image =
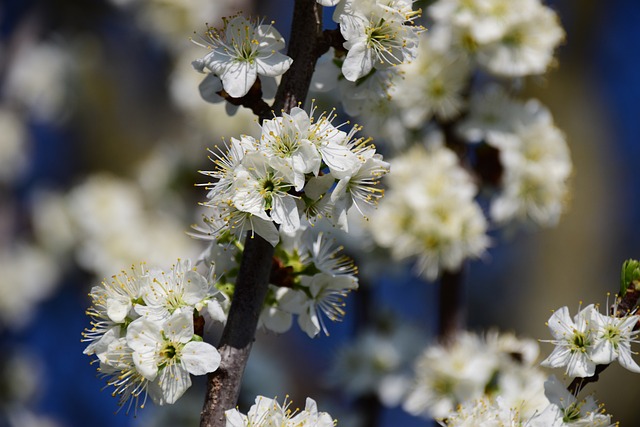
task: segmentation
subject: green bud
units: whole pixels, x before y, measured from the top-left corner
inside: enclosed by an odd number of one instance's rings
[[[620,292],[620,296],[624,296],[626,292],[628,287],[632,284],[636,285],[636,286],[640,285],[640,261],[629,259],[631,260],[626,260],[623,264],[621,274]]]

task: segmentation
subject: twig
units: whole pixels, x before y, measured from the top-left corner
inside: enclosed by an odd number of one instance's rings
[[[219,368],[208,376],[207,391],[200,422],[200,427],[224,427],[226,423],[224,412],[235,407],[239,395],[242,378],[255,336],[259,315],[267,292],[272,263],[274,248],[258,235],[247,235],[245,246],[228,319],[218,347],[222,360]],[[283,77],[275,99],[273,110],[286,112],[305,101],[317,58],[317,44],[321,38],[322,20],[321,6],[314,0],[296,0],[294,9],[290,43],[288,54],[293,60],[291,67]],[[260,104],[258,109],[260,121],[268,118],[271,113]]]

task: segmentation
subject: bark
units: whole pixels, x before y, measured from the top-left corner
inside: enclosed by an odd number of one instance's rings
[[[218,348],[222,358],[220,367],[208,376],[206,397],[201,416],[200,427],[224,427],[226,423],[224,412],[236,406],[241,386],[242,378],[255,336],[259,316],[267,292],[272,263],[274,248],[258,235],[248,235],[245,242],[245,247],[229,315]],[[293,60],[291,67],[283,77],[274,102],[273,109],[276,113],[289,112],[292,108],[305,101],[319,51],[318,46],[322,39],[322,10],[315,0],[296,0],[293,15],[293,20],[288,54]],[[259,115],[260,121],[270,118],[271,113],[262,108]]]

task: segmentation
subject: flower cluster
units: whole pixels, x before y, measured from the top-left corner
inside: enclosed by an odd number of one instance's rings
[[[97,173],[91,175],[64,194],[51,191],[42,192],[34,198],[33,227],[38,242],[55,254],[61,265],[71,258],[86,271],[101,277],[108,277],[126,265],[138,263],[144,260],[152,265],[169,265],[178,257],[190,258],[197,255],[198,248],[184,232],[184,224],[169,202],[175,195],[164,190],[161,195],[154,195],[137,181],[103,173]],[[157,169],[153,169],[155,181],[160,179]]]
[[[397,406],[404,396],[411,381],[411,374],[410,369],[411,363],[420,353],[424,347],[424,339],[420,330],[399,322],[389,322],[389,317],[387,312],[381,316],[380,324],[375,327],[368,327],[351,341],[344,344],[334,356],[331,372],[329,373],[330,383],[350,397],[356,398],[368,395],[376,395],[385,406]]]
[[[226,427],[276,426],[283,427],[333,427],[337,424],[328,413],[318,411],[316,402],[312,398],[307,398],[305,409],[299,412],[293,412],[288,408],[291,402],[286,402],[282,405],[275,399],[268,398],[263,396],[257,396],[254,404],[250,409],[247,415],[243,414],[237,409],[233,409],[225,411],[226,421]]]
[[[389,248],[396,259],[417,257],[417,270],[432,281],[444,270],[455,271],[466,258],[481,256],[490,241],[486,234],[487,224],[482,210],[474,199],[477,189],[470,176],[460,165],[456,154],[442,145],[437,144],[427,149],[420,146],[414,146],[406,154],[396,157],[392,162],[394,173],[389,176],[387,194],[371,221],[371,231],[377,244]]]
[[[83,353],[98,357],[100,375],[107,378],[108,384],[114,387],[113,395],[119,397],[119,405],[144,406],[148,394],[156,404],[173,404],[191,385],[190,375],[202,375],[217,370],[221,358],[215,347],[202,341],[202,337],[194,332],[194,318],[210,312],[215,314],[219,310],[215,290],[204,277],[192,269],[189,261],[179,261],[168,273],[141,265],[113,276],[111,281],[106,281],[92,288],[90,295],[93,304],[86,312],[92,318],[91,327],[83,331],[83,341],[91,342]]]
[[[475,426],[477,425],[488,426],[548,427],[580,426],[601,427],[614,427],[610,415],[604,413],[602,407],[596,402],[592,396],[587,396],[583,401],[578,401],[555,377],[551,376],[544,382],[544,392],[547,402],[533,412],[525,410],[520,406],[509,405],[509,402],[500,396],[493,398],[486,396],[480,399],[466,402],[461,406],[445,420],[440,421],[441,426],[452,427]]]
[[[389,166],[368,142],[362,138],[353,138],[358,126],[347,133],[332,125],[333,115],[323,114],[316,118],[296,106],[290,113],[263,122],[260,139],[244,135],[239,139],[232,138],[226,152],[213,152],[216,170],[202,172],[216,180],[206,185],[209,191],[205,205],[212,208],[212,214],[204,220],[210,227],[210,234],[218,238],[229,229],[236,236],[243,236],[244,232],[251,230],[275,246],[280,239],[276,224],[289,234],[300,229],[305,219],[312,223],[323,216],[341,228],[347,230],[347,211],[353,206],[364,215],[369,208],[376,205],[383,192],[376,187],[379,178],[388,172]]]
[[[427,348],[417,361],[415,369],[416,380],[405,401],[403,406],[410,414],[446,418],[455,412],[456,406],[488,396],[501,395],[509,407],[519,407],[523,412],[534,413],[541,406],[546,406],[542,391],[545,375],[533,365],[538,355],[538,347],[535,341],[517,339],[514,335],[489,333],[484,339],[475,334],[464,332],[457,335],[449,345],[433,345]]]
[[[200,72],[208,71],[218,78],[208,80],[217,81],[219,85],[214,92],[224,90],[231,97],[238,98],[247,94],[256,81],[258,75],[268,78],[272,78],[282,75],[288,70],[292,62],[291,58],[279,52],[285,45],[284,40],[278,31],[273,27],[273,23],[268,25],[252,21],[242,16],[236,16],[231,18],[223,18],[224,27],[220,30],[208,27],[202,42],[195,42],[211,51],[206,56],[193,62],[193,67]]]
[[[355,276],[356,268],[348,257],[340,254],[341,248],[335,247],[330,239],[323,233],[315,235],[308,229],[301,229],[293,235],[280,230],[280,243],[276,246],[268,291],[259,320],[259,327],[278,333],[284,333],[291,328],[295,315],[299,326],[311,339],[321,332],[329,335],[324,319],[325,315],[330,321],[340,321],[344,315],[344,300],[350,291],[357,289],[358,281]],[[224,312],[215,318],[224,319],[228,311],[233,295],[238,263],[242,256],[242,243],[234,239],[234,245],[224,242],[213,241],[203,256],[203,262],[216,265],[216,285],[226,297],[226,301],[222,305]]]
[[[418,34],[424,29],[412,23],[422,12],[412,10],[412,0],[346,0],[335,9],[333,19],[340,24],[340,31],[345,40],[343,47],[348,51],[341,65],[342,73],[347,80],[353,82],[368,75],[374,69],[383,69],[410,61],[415,58],[418,44]]]
[[[640,318],[640,315],[628,314],[622,317],[617,317],[600,313],[597,307],[592,304],[584,308],[572,319],[566,306],[554,312],[547,323],[554,338],[548,342],[554,343],[555,347],[551,354],[541,363],[545,366],[555,368],[566,367],[566,374],[572,377],[587,377],[595,374],[596,365],[603,364],[609,364],[616,360],[625,368],[633,372],[640,373],[640,366],[632,359],[631,342],[637,342],[636,337],[640,331],[634,330]]]
[[[564,33],[558,21],[556,13],[538,0],[516,0],[512,1],[496,0],[439,0],[429,7],[428,12],[435,24],[431,29],[441,50],[449,50],[472,56],[479,65],[489,72],[498,76],[519,77],[527,75],[544,73],[553,59],[554,50],[564,37]]]
[[[500,192],[491,204],[491,216],[497,223],[504,223],[515,220],[530,220],[539,225],[555,225],[561,215],[567,195],[567,182],[572,170],[572,166],[569,151],[563,133],[554,125],[552,116],[547,109],[534,99],[524,103],[512,99],[498,86],[492,86],[472,98],[468,118],[460,124],[458,130],[470,142],[484,141],[490,146],[498,150],[500,162],[503,169]]]
[[[437,419],[443,427],[478,426],[560,427],[570,425],[611,426],[611,417],[604,414],[602,409],[590,395],[580,402],[553,376],[548,377],[534,365],[538,355],[538,347],[535,341],[517,339],[514,335],[490,333],[483,339],[471,333],[461,333],[448,345],[434,345],[428,348],[419,359],[416,366],[417,381],[405,401],[404,408],[414,415],[428,415]]]

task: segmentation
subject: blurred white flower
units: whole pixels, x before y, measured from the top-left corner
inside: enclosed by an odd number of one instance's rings
[[[392,102],[401,108],[400,113],[405,124],[412,129],[418,128],[433,117],[444,121],[452,119],[459,115],[465,106],[463,92],[469,84],[471,70],[468,58],[451,51],[442,52],[433,48],[429,33],[423,33],[415,60],[408,64],[404,64],[400,67],[404,80],[398,81],[391,91]]]
[[[488,144],[500,150],[500,160],[504,169],[502,180],[503,190],[491,204],[491,217],[500,224],[515,220],[525,221],[530,220],[537,224],[549,226],[557,223],[564,207],[568,191],[567,182],[572,170],[569,150],[562,132],[554,125],[549,111],[535,101],[530,101],[521,109],[521,113],[512,124],[512,133],[490,132],[486,139]]]
[[[422,350],[424,343],[419,331],[406,325],[392,325],[390,331],[383,327],[379,329],[367,329],[353,340],[341,347],[334,357],[331,371],[329,375],[330,383],[337,386],[351,397],[358,397],[375,393],[385,406],[396,406],[406,394],[411,384],[411,378],[408,369],[414,359]]]
[[[417,270],[432,281],[445,269],[453,271],[459,267],[465,259],[481,256],[490,241],[486,234],[487,223],[481,210],[474,200],[477,190],[469,175],[459,164],[457,156],[443,145],[430,148],[416,146],[392,161],[392,172],[387,181],[388,187],[385,198],[371,219],[371,231],[377,244],[389,248],[395,259],[417,257]]]
[[[489,417],[512,416],[523,422],[538,413],[548,405],[543,392],[544,374],[533,365],[538,349],[535,341],[519,339],[510,334],[500,334],[491,331],[483,338],[471,333],[464,332],[459,334],[450,342],[445,345],[433,345],[427,348],[416,364],[416,378],[412,389],[404,403],[404,409],[415,415],[429,416],[443,419],[452,417],[452,425],[468,426],[477,425],[469,422],[479,408],[486,405]],[[488,410],[489,406],[498,404],[495,408]]]
[[[554,50],[564,38],[564,32],[559,24],[557,14],[538,0],[439,0],[428,8],[429,15],[437,22],[433,29],[434,36],[440,49],[462,51],[473,56],[481,66],[497,76],[517,77],[544,73],[553,60]]]
[[[77,261],[82,267],[103,277],[108,277],[123,266],[146,260],[151,264],[168,265],[178,257],[191,258],[197,254],[197,244],[185,234],[187,225],[182,223],[177,213],[167,209],[163,211],[147,206],[157,203],[134,182],[104,174],[96,174],[89,177],[64,195],[49,192],[35,198],[34,220],[37,239],[47,247],[55,247],[58,255],[64,255],[65,250],[73,250]],[[165,192],[163,197],[165,203],[171,196]]]
[[[25,127],[24,119],[8,108],[0,107],[0,183],[10,183],[21,176],[25,171],[28,163],[27,146],[27,130]]]
[[[0,328],[18,329],[28,324],[35,312],[36,306],[50,296],[56,287],[60,273],[56,264],[47,253],[36,247],[20,240],[11,247],[4,247],[0,248],[0,294]]]
[[[4,84],[5,97],[24,107],[39,120],[60,120],[69,110],[68,98],[69,78],[73,61],[67,48],[47,41],[33,46],[22,46],[11,59]]]
[[[468,333],[461,333],[450,346],[434,345],[427,348],[423,355],[419,357],[415,365],[416,377],[414,385],[403,405],[404,409],[414,415],[430,416],[436,418],[444,418],[454,411],[457,405],[464,402],[479,398],[483,395],[486,387],[498,366],[500,362],[495,353],[489,350],[478,336]]]

